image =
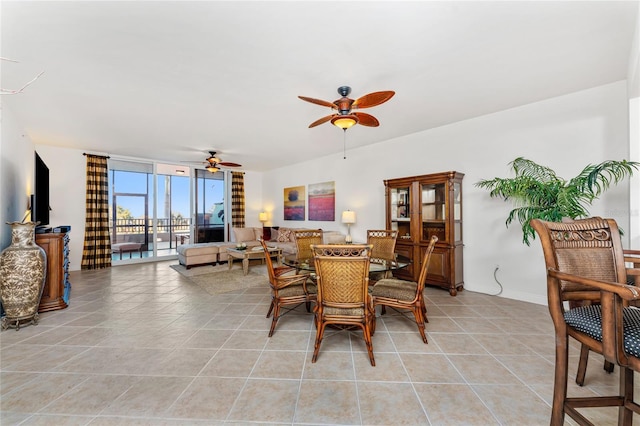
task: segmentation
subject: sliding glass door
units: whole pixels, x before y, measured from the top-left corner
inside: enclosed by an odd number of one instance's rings
[[[196,169],[196,177],[195,228],[195,238],[196,242],[216,242],[225,241],[226,218],[225,215],[225,172],[212,173],[206,170]]]
[[[137,163],[109,160],[110,216],[110,222],[112,253],[112,262],[118,262],[122,260],[149,257],[149,253],[153,253],[154,243],[151,224],[153,220],[150,216],[151,209],[150,204],[153,200],[152,164]]]
[[[138,260],[145,258],[164,258],[177,255],[177,246],[195,242],[217,242],[226,240],[225,172],[214,173],[204,170],[192,170],[186,166],[109,159],[110,199],[110,224],[114,264]]]
[[[164,164],[157,164],[156,168],[157,176],[156,230],[157,256],[161,257],[177,254],[176,249],[180,245],[189,243],[191,238],[190,232],[191,228],[191,203],[190,173],[189,168]]]

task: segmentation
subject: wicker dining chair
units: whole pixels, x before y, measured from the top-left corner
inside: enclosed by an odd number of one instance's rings
[[[274,267],[271,257],[265,254],[265,260],[269,277],[269,281],[271,289],[271,303],[266,317],[269,318],[273,312],[272,322],[269,333],[269,338],[273,335],[277,323],[280,317],[284,315],[302,303],[306,304],[307,312],[310,312],[310,303],[316,299],[317,286],[309,280],[309,275],[288,274],[296,271],[295,268],[284,266]],[[267,246],[264,240],[260,240],[262,246],[265,251],[268,250]],[[296,305],[291,308],[284,308],[292,305]]]
[[[323,244],[323,233],[322,229],[317,229],[313,230],[294,230],[293,233],[295,240],[297,252],[296,256],[298,260],[302,261],[307,260],[312,261],[313,257],[313,252],[311,248],[312,244],[318,245]]]
[[[316,337],[312,362],[316,362],[320,346],[324,337],[326,325],[337,325],[348,328],[357,327],[362,329],[371,365],[375,366],[372,342],[372,335],[375,330],[375,313],[371,297],[368,291],[368,279],[371,245],[344,244],[346,245],[312,245],[318,286],[317,302],[315,308]]]
[[[423,258],[419,277],[417,282],[410,281],[392,278],[386,278],[379,281],[374,285],[371,293],[374,299],[374,306],[381,305],[381,314],[385,315],[387,306],[397,310],[410,310],[413,315],[424,343],[428,343],[425,331],[424,323],[428,322],[427,317],[423,293],[431,256],[438,238],[433,235],[429,244],[425,251]]]
[[[374,262],[395,262],[396,258],[395,247],[398,234],[398,230],[367,230],[367,244],[372,244],[371,261]],[[392,274],[391,268],[383,272],[370,273],[370,284],[384,278],[390,278]]]
[[[633,413],[640,413],[640,406],[633,401],[634,371],[640,371],[640,309],[630,305],[640,300],[640,289],[626,284],[627,276],[619,230],[613,219],[590,218],[569,223],[561,223],[532,220],[531,225],[540,237],[547,271],[547,286],[548,306],[555,330],[555,369],[554,390],[550,425],[555,426],[563,425],[565,413],[582,426],[592,424],[582,413],[578,412],[578,408],[618,406],[619,410],[618,424],[631,426]],[[605,360],[620,367],[619,393],[611,396],[567,397],[569,336],[593,351],[602,354]],[[593,298],[597,303],[566,309],[564,302]]]

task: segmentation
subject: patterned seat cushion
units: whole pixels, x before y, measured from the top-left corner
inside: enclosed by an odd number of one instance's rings
[[[390,278],[388,279],[382,279],[375,284],[371,293],[373,297],[382,297],[405,301],[411,301],[416,297],[417,283],[409,281]]]
[[[601,305],[592,305],[575,308],[565,312],[564,317],[567,325],[578,331],[586,334],[598,341],[602,341],[601,312]],[[627,354],[640,358],[640,309],[633,307],[623,308],[624,340],[624,349]]]
[[[278,291],[278,295],[281,297],[291,297],[304,295],[304,289],[302,284],[294,284],[283,288]],[[306,287],[309,294],[317,294],[317,289],[315,284],[307,283]]]
[[[343,316],[364,317],[365,312],[363,308],[343,308],[325,307],[323,310],[323,314],[331,316]]]

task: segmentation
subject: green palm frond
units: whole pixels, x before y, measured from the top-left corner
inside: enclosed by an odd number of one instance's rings
[[[538,181],[545,182],[560,180],[553,170],[545,166],[540,165],[532,161],[519,156],[509,164],[517,176],[528,177],[532,178]]]
[[[595,165],[589,165],[583,169],[578,176],[574,177],[568,184],[575,186],[581,191],[591,193],[594,199],[600,195],[613,184],[617,184],[625,178],[632,175],[634,170],[638,170],[639,163],[624,160],[620,161],[608,161]]]
[[[568,181],[558,176],[553,170],[522,157],[518,157],[509,164],[515,175],[513,178],[497,178],[477,182],[475,186],[489,190],[491,197],[501,198],[505,201],[511,201],[516,207],[509,214],[505,223],[507,227],[516,219],[521,225],[523,233],[523,242],[528,245],[535,237],[535,233],[529,224],[530,220],[536,218],[548,221],[558,222],[565,218],[577,219],[589,216],[588,207],[608,188],[633,175],[640,168],[640,163],[625,161],[606,161],[596,165],[590,164],[581,171],[579,175]]]

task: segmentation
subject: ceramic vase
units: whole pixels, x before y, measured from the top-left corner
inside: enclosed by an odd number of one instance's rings
[[[18,331],[21,324],[27,322],[38,324],[38,309],[46,278],[46,252],[35,243],[35,222],[10,222],[12,233],[12,241],[10,246],[3,250],[0,256],[0,298],[5,314],[1,323],[2,331],[13,325]]]

